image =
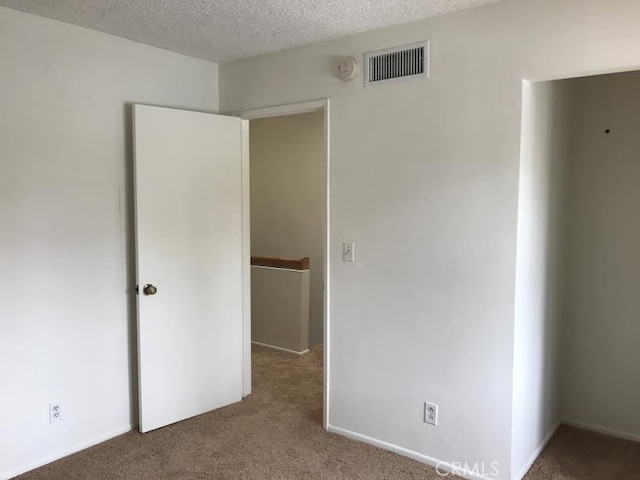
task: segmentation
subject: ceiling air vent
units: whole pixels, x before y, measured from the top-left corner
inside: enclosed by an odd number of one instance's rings
[[[368,86],[378,84],[384,84],[394,82],[428,78],[429,74],[429,41],[419,43],[372,52],[366,53],[364,62],[365,68],[365,85]]]

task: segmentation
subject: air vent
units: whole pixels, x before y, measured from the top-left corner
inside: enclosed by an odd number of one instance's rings
[[[394,82],[410,80],[415,80],[429,77],[429,42],[423,42],[374,52],[365,53],[365,85],[384,84]]]

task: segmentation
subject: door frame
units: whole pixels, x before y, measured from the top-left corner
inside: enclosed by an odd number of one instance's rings
[[[324,115],[324,127],[325,133],[324,144],[326,161],[325,166],[325,184],[324,253],[323,278],[324,286],[323,347],[323,428],[327,431],[329,423],[330,328],[330,146],[330,102],[328,98],[316,100],[261,108],[242,111],[236,115],[243,119],[243,155],[242,159],[243,205],[243,398],[251,393],[251,301],[250,278],[250,192],[249,136],[245,133],[250,133],[248,124],[250,120],[270,118],[322,111]]]

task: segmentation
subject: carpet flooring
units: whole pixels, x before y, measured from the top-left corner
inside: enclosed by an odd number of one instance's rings
[[[620,439],[566,426],[561,426],[523,480],[640,480],[640,443]]]
[[[322,412],[322,349],[314,348],[309,355],[298,357],[254,347],[253,358],[253,394],[241,402],[143,435],[137,432],[131,432],[17,477],[21,480],[121,480],[271,479],[286,480],[312,479],[413,480],[433,480],[442,479],[433,468],[395,454],[324,432],[321,426]],[[525,480],[640,480],[640,444],[618,440],[562,426],[527,476]]]

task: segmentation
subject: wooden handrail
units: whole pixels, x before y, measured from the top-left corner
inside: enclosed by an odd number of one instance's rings
[[[269,257],[251,256],[251,266],[259,266],[295,270],[309,270],[310,261],[309,257],[305,257],[298,259],[293,259]]]

